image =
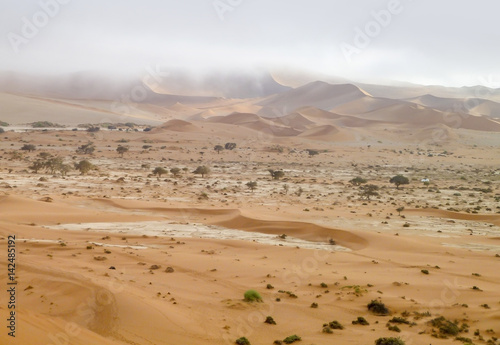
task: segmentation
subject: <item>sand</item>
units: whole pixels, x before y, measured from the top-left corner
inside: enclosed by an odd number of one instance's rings
[[[400,337],[408,344],[448,344],[456,337],[434,338],[430,321],[441,316],[469,327],[457,336],[471,339],[476,344],[498,344],[500,333],[500,283],[499,146],[497,120],[487,114],[469,114],[460,126],[447,126],[442,111],[419,103],[426,99],[380,100],[355,85],[315,83],[263,99],[216,99],[205,97],[160,97],[150,104],[135,104],[131,118],[152,121],[136,127],[90,133],[83,130],[15,130],[0,135],[0,249],[4,258],[0,263],[2,288],[7,286],[7,236],[17,236],[17,327],[15,340],[0,331],[0,344],[232,344],[243,335],[253,344],[269,344],[294,334],[300,335],[303,344],[373,344],[379,337]],[[60,156],[69,166],[86,158],[98,168],[83,175],[73,169],[65,176],[29,169],[41,151]],[[98,112],[106,103],[91,100],[43,102],[55,115],[43,111],[44,120],[62,121],[67,110]],[[378,194],[369,200],[360,196],[361,188],[348,182],[358,175],[379,187]],[[390,315],[373,315],[366,306],[378,298],[389,308]],[[397,189],[388,180],[398,173],[409,177],[411,183]],[[261,293],[263,302],[246,302],[242,295],[251,288]],[[90,155],[76,154],[77,147],[92,141],[97,149]],[[182,169],[177,177],[169,172],[159,177],[151,173],[157,167]],[[335,320],[345,327],[330,334],[323,332],[323,325]],[[388,329],[392,317],[402,317],[411,324],[397,324],[401,332]],[[0,315],[6,320],[8,295],[0,293]],[[211,172],[206,178],[192,173],[200,165],[210,166]],[[268,169],[284,169],[285,177],[273,181]],[[213,146],[236,142],[236,149],[217,152]],[[33,120],[18,113],[12,116],[19,126]],[[26,143],[37,145],[34,153],[20,150]],[[370,324],[366,326],[351,323],[362,315]],[[130,148],[122,157],[115,151],[119,144]],[[42,107],[41,100],[31,101],[24,108]],[[147,133],[142,130],[156,121],[163,123]],[[5,102],[21,102],[11,95],[4,95]],[[249,181],[258,182],[255,191],[246,186]],[[283,104],[297,105],[281,113]],[[271,315],[277,325],[263,323]],[[449,102],[435,100],[434,107]]]

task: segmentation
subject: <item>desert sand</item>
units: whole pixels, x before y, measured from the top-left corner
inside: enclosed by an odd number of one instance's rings
[[[8,123],[0,137],[0,247],[6,259],[8,235],[16,235],[17,317],[16,339],[12,339],[2,326],[0,344],[233,344],[242,336],[254,344],[269,344],[295,334],[306,344],[372,344],[380,337],[400,337],[407,344],[449,344],[458,336],[464,343],[497,344],[500,336],[500,188],[500,128],[494,99],[482,101],[467,113],[448,110],[464,96],[460,93],[453,99],[426,96],[427,87],[419,97],[389,98],[382,88],[316,82],[264,97],[249,99],[230,99],[156,94],[149,102],[122,105],[126,113],[115,112],[108,101],[59,99],[3,93],[0,120]],[[96,168],[82,174],[73,168],[65,173],[30,169],[43,151],[70,166],[87,159]],[[349,182],[358,175],[379,187],[377,196],[362,197],[362,188]],[[459,334],[446,334],[430,322],[441,316],[458,325]],[[389,308],[388,315],[376,315],[366,308],[372,300],[379,300]],[[246,302],[242,296],[249,288],[260,292],[263,302]],[[50,121],[65,128],[32,129],[29,122]],[[409,184],[397,188],[388,181],[398,173],[409,177]],[[6,325],[8,295],[1,293],[0,312]],[[2,290],[7,284],[7,260],[0,260]],[[192,172],[199,166],[208,166],[212,172],[204,177]],[[77,152],[78,147],[91,142],[96,148],[92,153]],[[213,147],[235,142],[236,148],[216,152]],[[269,169],[285,171],[281,179],[272,179]],[[79,123],[104,127],[96,132],[89,132]],[[345,328],[333,329],[324,325],[336,320]],[[167,170],[160,176],[152,173],[157,166]],[[363,316],[370,325],[351,323]],[[129,149],[121,155],[116,150],[119,144]],[[23,145],[36,145],[35,151],[22,150]],[[258,182],[254,191],[246,186],[249,181]],[[277,325],[264,323],[270,315]],[[108,130],[105,124],[115,124],[116,129]],[[168,171],[179,167],[177,176]]]

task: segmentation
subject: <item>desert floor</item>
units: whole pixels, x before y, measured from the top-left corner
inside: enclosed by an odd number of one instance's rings
[[[211,133],[172,128],[149,133],[117,131],[10,131],[0,135],[0,206],[1,290],[7,290],[7,237],[16,235],[17,315],[16,339],[7,336],[7,292],[1,292],[0,311],[3,321],[0,344],[232,344],[243,335],[253,344],[269,344],[295,334],[302,338],[301,344],[373,344],[379,337],[400,337],[408,344],[448,344],[458,336],[464,343],[499,344],[500,330],[500,145],[497,133],[457,130],[458,137],[448,142],[401,141],[392,137],[336,142],[252,136],[244,133]],[[84,175],[73,169],[66,176],[28,169],[42,151],[63,157],[68,165],[86,159],[98,168]],[[366,200],[360,197],[360,188],[348,182],[357,175],[380,187],[378,196]],[[461,333],[450,335],[430,322],[441,316],[457,324]],[[369,311],[366,304],[378,299],[388,307],[390,315],[376,315]],[[179,177],[168,173],[158,177],[151,174],[155,167],[181,168]],[[411,183],[396,189],[388,180],[398,173],[408,177]],[[251,288],[262,294],[263,302],[245,302],[242,295]],[[97,145],[93,155],[76,154],[77,147],[90,141]],[[213,146],[227,142],[237,142],[236,149],[216,153]],[[336,320],[345,327],[326,334],[323,325]],[[279,180],[272,180],[267,169],[283,169],[286,175]],[[210,166],[211,173],[204,177],[191,173],[200,165]],[[38,146],[34,153],[19,150],[26,142]],[[115,150],[119,144],[130,147],[122,158]],[[364,317],[370,325],[351,324],[359,317]],[[250,180],[258,182],[254,192],[245,185]],[[318,149],[319,155],[309,156],[305,149]],[[271,315],[277,325],[263,323]],[[431,180],[428,186],[420,181],[424,178]],[[400,216],[395,209],[405,207]]]

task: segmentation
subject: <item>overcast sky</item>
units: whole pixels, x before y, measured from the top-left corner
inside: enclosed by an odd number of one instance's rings
[[[391,80],[460,86],[500,82],[500,28],[498,24],[499,0],[350,0],[81,0],[0,0],[0,70],[10,70],[43,73],[61,73],[90,70],[106,70],[116,73],[137,72],[152,66],[177,66],[200,72],[206,69],[266,70],[287,69],[312,71],[364,81]]]

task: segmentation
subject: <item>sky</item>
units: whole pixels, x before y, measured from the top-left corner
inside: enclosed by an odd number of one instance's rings
[[[455,86],[482,84],[491,87],[500,87],[500,28],[497,24],[500,5],[499,0],[350,0],[79,0],[0,0],[0,71],[15,71],[40,74],[61,74],[85,71],[106,71],[112,74],[140,73],[149,68],[183,68],[198,74],[213,71],[303,71],[346,78],[362,82],[397,81]]]

